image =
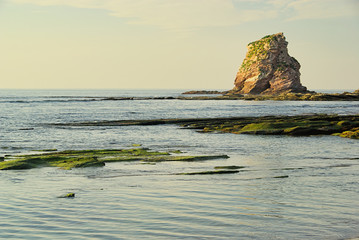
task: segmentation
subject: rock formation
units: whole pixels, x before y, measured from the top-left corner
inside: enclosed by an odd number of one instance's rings
[[[272,95],[287,92],[302,93],[307,92],[307,88],[300,83],[300,64],[294,57],[289,56],[287,47],[288,43],[282,33],[275,34],[266,36],[259,40],[249,43],[247,47],[248,51],[244,60],[237,74],[235,81],[235,87],[233,91],[240,94],[265,94]]]

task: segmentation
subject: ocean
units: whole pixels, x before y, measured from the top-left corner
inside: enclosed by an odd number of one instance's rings
[[[245,135],[210,133],[201,133],[175,125],[141,126],[55,126],[50,124],[92,121],[144,119],[224,117],[312,114],[316,113],[339,114],[359,114],[359,102],[341,101],[320,102],[298,101],[186,100],[171,99],[155,100],[117,100],[112,98],[127,97],[175,97],[181,95],[181,90],[0,90],[0,156],[32,153],[36,150],[47,149],[67,150],[72,149],[114,149],[129,148],[135,143],[155,151],[166,151],[179,150],[189,155],[209,155],[226,154],[231,158],[196,162],[161,162],[153,165],[134,162],[108,163],[103,167],[63,170],[55,168],[39,168],[28,170],[0,171],[0,239],[347,239],[359,236],[359,141],[332,136],[319,136],[301,137]],[[245,170],[236,174],[212,175],[175,175],[181,172],[193,172],[209,170],[223,165],[234,165],[245,166]],[[66,192],[76,192],[74,199],[57,198]]]

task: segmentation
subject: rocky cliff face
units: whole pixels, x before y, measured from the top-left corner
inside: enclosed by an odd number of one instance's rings
[[[248,51],[244,60],[237,74],[235,81],[235,86],[234,91],[241,94],[277,94],[285,92],[291,92],[302,93],[307,91],[307,88],[300,83],[300,64],[294,57],[289,56],[287,47],[288,43],[285,39],[283,33],[279,33],[272,35],[268,35],[257,41],[249,43],[247,47]]]

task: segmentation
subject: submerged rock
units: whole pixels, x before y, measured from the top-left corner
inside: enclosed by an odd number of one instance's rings
[[[62,195],[57,198],[74,198],[75,197],[75,193],[68,193],[63,195]]]
[[[293,57],[289,56],[287,47],[288,43],[282,33],[275,34],[266,36],[259,40],[249,43],[247,47],[248,51],[244,60],[237,74],[235,81],[235,87],[232,91],[242,94],[276,94],[286,92],[291,92],[302,93],[307,92],[307,88],[300,83],[300,63]]]
[[[217,170],[213,171],[208,171],[196,172],[182,173],[177,174],[179,175],[206,175],[223,174],[230,174],[239,173],[239,171],[237,170]]]
[[[217,166],[213,168],[215,169],[241,169],[246,167],[242,166],[237,166],[234,165],[230,166]]]

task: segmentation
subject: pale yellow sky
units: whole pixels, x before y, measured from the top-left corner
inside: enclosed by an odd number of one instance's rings
[[[245,56],[247,43],[273,33],[284,32],[288,42],[289,53],[301,63],[302,83],[310,89],[359,89],[359,81],[356,73],[359,61],[359,1],[355,0],[183,0],[11,0],[0,1],[0,70],[1,88],[132,88],[229,89],[233,87],[234,77]]]

